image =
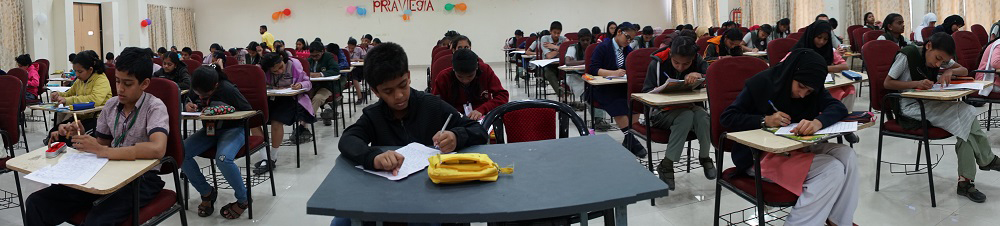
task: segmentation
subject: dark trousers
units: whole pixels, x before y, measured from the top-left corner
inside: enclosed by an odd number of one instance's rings
[[[35,192],[26,198],[26,213],[24,217],[27,226],[44,226],[61,224],[69,220],[74,214],[91,207],[87,216],[81,225],[87,226],[94,225],[116,225],[130,217],[133,212],[133,193],[137,186],[133,183],[128,183],[97,206],[93,206],[93,202],[104,196],[92,194],[62,185],[54,185]],[[148,172],[138,178],[139,196],[141,207],[149,203],[163,188],[165,184],[155,172]]]

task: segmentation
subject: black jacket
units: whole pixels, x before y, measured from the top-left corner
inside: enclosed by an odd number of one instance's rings
[[[374,170],[374,158],[384,152],[375,146],[404,146],[410,143],[415,142],[429,146],[433,146],[432,138],[440,129],[450,114],[452,116],[447,129],[455,134],[457,142],[456,151],[472,145],[486,144],[488,140],[488,134],[484,127],[476,121],[460,116],[456,110],[438,97],[411,88],[407,114],[402,120],[395,119],[391,110],[382,99],[370,106],[366,107],[357,122],[346,129],[338,145],[342,155],[370,170]]]
[[[247,99],[244,97],[234,84],[227,80],[220,80],[218,86],[209,99],[198,99],[198,95],[189,92],[189,96],[193,102],[198,103],[199,110],[202,110],[207,107],[227,105],[234,107],[238,111],[248,111],[253,110]],[[217,130],[226,129],[245,126],[241,121],[223,121],[215,126]],[[206,125],[205,120],[202,125]]]
[[[154,72],[153,77],[160,78],[165,78],[175,82],[180,90],[186,90],[190,89],[191,79],[187,71],[186,67],[181,65],[177,65],[178,67],[171,73],[167,73],[162,67],[159,71]]]

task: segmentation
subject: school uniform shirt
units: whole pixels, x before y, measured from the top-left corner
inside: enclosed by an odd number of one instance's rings
[[[904,47],[910,44],[910,43],[905,36],[906,35],[900,35],[898,39],[900,40],[896,41],[898,40],[890,40],[898,44],[900,47]],[[884,34],[879,36],[877,39],[878,40],[889,40],[887,37],[890,34],[888,33],[884,33]]]
[[[970,105],[959,102],[933,101],[924,101],[926,119],[934,126],[945,130],[957,137],[964,140],[967,140],[971,131],[970,123],[975,120],[977,112],[975,108]],[[913,81],[909,64],[907,56],[901,52],[897,54],[887,76],[893,79],[900,81]],[[904,98],[899,100],[899,105],[903,115],[919,120],[921,115],[920,105],[915,100]],[[957,64],[953,59],[941,67],[948,68]],[[911,90],[900,90],[898,91],[905,92]]]
[[[261,55],[259,54],[255,55],[247,54],[242,58],[243,62],[241,62],[241,64],[256,65],[260,65],[261,57]]]
[[[746,43],[747,47],[750,48],[755,48],[759,50],[760,51],[765,51],[767,47],[766,45],[770,40],[770,35],[769,37],[764,39],[765,40],[757,40],[757,42],[753,41],[759,37],[756,36],[757,32],[753,31],[752,32],[748,32],[743,38],[743,42]]]
[[[127,115],[122,111],[125,105],[119,102],[119,97],[113,97],[107,101],[97,120],[94,137],[102,139],[111,140],[111,147],[126,147],[133,146],[138,143],[149,142],[149,138],[152,134],[157,133],[169,134],[169,115],[174,114],[179,114],[179,112],[168,112],[163,102],[158,98],[148,93],[143,92],[135,104],[135,109]],[[158,166],[155,170],[159,170]]]
[[[495,108],[508,102],[509,98],[509,93],[503,87],[498,77],[487,63],[479,62],[479,69],[475,78],[468,86],[460,84],[456,77],[452,67],[447,68],[436,76],[431,90],[432,94],[438,96],[453,107],[459,112],[464,114],[464,104],[471,104],[473,109],[485,115]]]
[[[558,47],[564,42],[569,40],[564,36],[559,36],[558,40],[554,40],[551,35],[545,35],[537,41],[533,42],[529,49],[536,52],[540,49],[543,56],[547,54],[552,51],[557,51],[559,49],[553,50],[546,48],[541,44],[548,43],[552,43]],[[547,58],[548,59],[556,58],[559,56],[555,56],[557,57]]]
[[[335,76],[340,75],[339,66],[334,59],[335,58],[332,54],[328,52],[324,52],[320,60],[318,61],[314,60],[313,58],[309,57],[307,59],[311,68],[309,68],[309,72],[321,73],[323,77],[331,77]],[[317,88],[325,88],[330,91],[334,91],[334,88],[337,83],[346,83],[346,79],[341,79],[337,81],[319,82],[314,86]]]
[[[655,48],[655,46],[653,46],[653,42],[655,38],[655,35],[652,39],[648,40],[643,40],[642,36],[640,35],[634,39],[630,44],[629,46],[634,49],[647,48]]]
[[[364,49],[360,47],[355,47],[354,51],[352,52],[351,53],[351,59],[354,60],[363,60],[367,54],[367,51]]]
[[[176,65],[174,70],[171,72],[167,72],[162,68],[159,70],[154,72],[153,77],[160,78],[164,78],[175,82],[180,90],[186,90],[190,89],[191,79],[189,75],[185,66],[181,65]]]
[[[578,51],[582,52],[586,50],[578,50],[578,48],[579,44],[575,44],[568,47],[566,53],[565,57],[566,61],[580,60],[584,60],[583,57],[578,57],[581,59],[577,59],[577,57]]]
[[[276,76],[269,72],[266,72],[265,81],[269,89],[281,87],[289,87],[293,84],[298,83],[302,84],[302,89],[308,90],[312,90],[312,84],[308,75],[306,75],[300,61],[295,58],[290,58],[286,63],[286,69],[284,75],[280,76]],[[315,115],[311,100],[307,92],[295,96],[294,98],[301,106],[307,110],[310,115]]]
[[[366,169],[375,170],[374,160],[376,156],[385,152],[375,147],[378,146],[404,146],[410,143],[414,142],[433,147],[433,138],[451,114],[451,118],[446,128],[455,134],[456,142],[456,152],[470,146],[488,143],[488,134],[484,127],[476,121],[459,116],[458,111],[436,96],[410,88],[406,115],[399,119],[394,116],[393,112],[385,102],[381,100],[363,109],[359,120],[345,130],[338,146],[343,156],[361,165]]]
[[[698,72],[696,73],[706,74],[707,72],[708,63],[699,57],[694,57],[692,64],[688,68],[683,71],[679,71],[670,63],[669,54],[670,48],[662,48],[652,54],[651,59],[643,85],[642,92],[648,92],[665,83],[667,80],[672,79],[684,80],[688,74]]]
[[[83,80],[78,77],[68,91],[59,93],[59,95],[65,98],[65,105],[90,102],[94,102],[96,106],[102,106],[112,96],[110,84],[104,73],[93,73],[88,80]]]
[[[268,47],[269,47],[273,48],[275,39],[273,35],[267,31],[266,31],[261,35],[262,41],[262,43],[266,43]]]

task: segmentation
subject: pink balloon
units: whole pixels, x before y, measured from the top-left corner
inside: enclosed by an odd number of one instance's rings
[[[357,7],[355,6],[348,6],[346,10],[348,14],[352,14],[355,13]]]

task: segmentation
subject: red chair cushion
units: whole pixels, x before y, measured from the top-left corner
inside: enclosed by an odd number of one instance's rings
[[[147,221],[170,209],[176,202],[176,192],[167,189],[163,189],[147,204],[140,209],[139,213],[140,223]],[[75,225],[79,225],[83,223],[91,208],[86,209],[78,212],[72,216],[68,222]],[[120,226],[132,226],[132,218],[130,214],[124,221],[118,224]]]
[[[876,30],[871,30],[873,31],[868,31],[863,34],[862,41],[863,41],[862,46],[870,42],[878,39],[878,37],[884,34],[884,31]]]
[[[0,170],[6,169],[6,162],[12,158],[10,157],[6,157],[4,158],[0,158]]]
[[[245,156],[248,152],[247,147],[251,148],[250,150],[257,150],[264,147],[264,141],[265,141],[263,136],[255,136],[251,135],[249,138],[249,145],[244,145],[234,158],[239,158]],[[214,159],[216,155],[216,148],[211,148],[198,156],[211,159]]]
[[[773,67],[779,63],[790,51],[793,46],[797,43],[797,40],[788,38],[783,38],[779,39],[776,39],[769,42],[766,50],[768,57],[769,62],[769,66]]]
[[[508,112],[503,115],[504,130],[507,137],[507,143],[527,142],[532,141],[557,139],[556,128],[556,110],[547,108],[529,108]]]
[[[762,189],[765,203],[769,205],[776,204],[793,204],[797,202],[798,196],[777,184],[764,181],[762,181]],[[735,168],[734,166],[733,168],[729,168],[724,171],[722,179],[743,192],[752,196],[756,196],[755,178],[742,173],[734,174]]]
[[[983,46],[974,33],[967,31],[957,31],[952,35],[955,41],[956,51],[954,60],[961,65],[972,68],[978,68],[980,55]]]
[[[919,136],[923,136],[923,132],[921,129],[907,130],[902,127],[896,120],[887,120],[882,127],[883,130],[891,132]],[[952,136],[949,132],[937,127],[930,127],[928,132],[929,136],[929,139],[933,139],[935,140],[948,138]]]

